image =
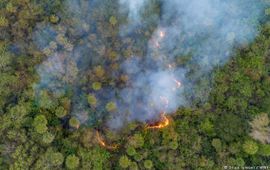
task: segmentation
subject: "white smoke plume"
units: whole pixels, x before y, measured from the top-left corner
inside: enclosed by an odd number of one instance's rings
[[[193,94],[196,81],[210,74],[213,68],[225,64],[233,54],[233,49],[251,42],[256,36],[260,22],[263,16],[263,12],[267,4],[263,1],[253,0],[198,0],[120,0],[113,4],[108,0],[101,1],[93,0],[69,0],[66,4],[68,13],[76,19],[72,26],[67,22],[61,23],[59,27],[55,26],[37,26],[37,43],[50,56],[38,69],[41,79],[40,84],[44,87],[48,84],[60,84],[58,80],[53,75],[59,73],[69,81],[61,81],[60,85],[72,86],[75,94],[72,114],[77,115],[81,122],[94,122],[106,115],[107,125],[111,128],[116,129],[122,127],[126,122],[135,121],[145,122],[157,119],[161,113],[172,114],[181,106],[186,106],[193,102],[186,94]],[[123,73],[127,75],[128,79],[124,87],[105,85],[98,91],[88,92],[80,89],[79,81],[87,69],[101,65],[107,69],[105,58],[107,49],[112,47],[104,45],[110,41],[116,41],[124,46],[128,38],[141,48],[139,55],[136,49],[124,57],[121,52],[115,56],[118,60],[120,67],[118,71],[111,71],[111,76],[116,77]],[[99,22],[103,17],[108,17],[112,15],[120,15],[120,18],[126,18],[127,23],[118,23],[117,40],[104,33],[100,35],[100,28],[107,29],[115,29],[109,25],[102,26]],[[87,93],[93,94],[99,100],[99,106],[92,110],[85,100]],[[107,102],[114,102],[117,109],[111,112],[103,111]],[[47,51],[52,49],[49,44],[53,40],[60,44],[57,50]],[[68,70],[73,68],[75,62],[79,70],[74,74]],[[148,14],[151,7],[159,12],[152,15]],[[68,34],[72,34],[69,40],[60,36]],[[143,37],[137,36],[138,32],[145,32]],[[180,62],[189,55],[188,59],[184,64]],[[103,15],[96,15],[97,10]],[[116,47],[121,50],[121,45]],[[206,93],[203,97],[208,98]],[[51,66],[46,66],[50,62]],[[85,113],[90,113],[86,117]]]
[[[134,22],[138,24],[139,21],[141,21],[140,14],[140,10],[145,6],[146,2],[145,0],[135,0],[137,1],[131,0],[119,0],[119,4],[124,8],[119,8],[121,9],[128,12],[128,16],[129,22]]]

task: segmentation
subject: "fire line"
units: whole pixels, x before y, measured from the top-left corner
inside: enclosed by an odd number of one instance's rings
[[[113,150],[118,148],[119,147],[115,144],[116,145],[107,145],[103,139],[100,135],[98,131],[96,131],[96,134],[97,140],[100,146],[101,146],[107,149]]]
[[[161,122],[160,122],[156,125],[149,125],[145,128],[150,129],[160,129],[165,127],[169,125],[170,121],[169,123],[169,119],[165,116],[165,113],[161,114],[162,117]]]

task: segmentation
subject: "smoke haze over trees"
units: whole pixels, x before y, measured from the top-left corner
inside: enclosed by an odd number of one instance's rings
[[[150,169],[171,170],[192,169],[219,170],[227,166],[237,167],[268,166],[270,153],[270,129],[269,125],[270,107],[270,59],[269,55],[270,39],[270,5],[268,0],[96,0],[1,0],[0,6],[0,169],[86,169]]]
[[[74,97],[74,105],[72,109],[73,114],[78,117],[81,122],[87,122],[92,116],[86,114],[90,112],[88,104],[83,101],[89,93],[97,101],[94,109],[103,115],[107,115],[108,126],[115,128],[121,127],[128,121],[140,121],[144,122],[159,118],[159,116],[163,111],[167,114],[173,113],[181,106],[189,106],[195,98],[205,103],[211,88],[209,76],[214,68],[225,64],[233,54],[233,47],[245,45],[254,39],[258,32],[259,21],[263,19],[264,3],[252,0],[246,1],[226,1],[214,0],[192,1],[177,1],[173,0],[163,1],[134,1],[122,0],[108,11],[110,1],[82,1],[70,0],[65,3],[66,10],[61,23],[57,25],[50,24],[44,25],[43,23],[37,27],[35,39],[39,47],[49,57],[37,68],[41,79],[38,86],[48,88],[53,92],[65,94],[64,90],[72,90]],[[113,15],[108,18],[112,35],[107,35],[100,32],[99,17],[93,13],[97,8],[102,15]],[[84,84],[80,82],[91,69],[111,74],[107,79],[104,75],[86,81],[94,87],[82,91]],[[108,83],[109,79],[118,79],[120,74],[127,79],[120,85]],[[104,105],[111,102],[116,108],[108,112],[104,111]],[[207,83],[207,87],[200,87],[201,78]],[[108,68],[108,63],[117,65],[115,69]],[[122,50],[128,50],[128,53],[124,54],[117,51]],[[184,64],[180,61],[187,58]],[[135,42],[127,42],[134,39]],[[93,42],[92,38],[98,41]],[[96,37],[91,37],[94,33]],[[181,87],[177,84],[181,82]]]

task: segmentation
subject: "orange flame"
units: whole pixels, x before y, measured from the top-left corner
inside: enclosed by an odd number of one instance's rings
[[[166,34],[162,31],[161,30],[159,34],[160,38],[163,38],[165,35]]]
[[[174,80],[176,84],[176,87],[179,88],[181,87],[181,82],[175,79]]]
[[[165,32],[163,31],[159,31],[158,36],[159,37],[155,37],[153,40],[153,43],[156,48],[160,48],[161,47],[160,43],[161,41],[165,36]]]
[[[149,125],[145,128],[150,129],[160,129],[165,127],[169,125],[170,121],[169,123],[169,119],[165,116],[165,113],[164,113],[160,116],[162,116],[162,121],[160,122],[156,125]]]
[[[100,135],[98,131],[96,131],[96,134],[97,140],[100,145],[101,146],[107,149],[113,150],[118,148],[118,145],[114,144],[115,145],[107,145],[104,141],[102,137]]]

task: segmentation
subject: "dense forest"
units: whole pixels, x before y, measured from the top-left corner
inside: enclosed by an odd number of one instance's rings
[[[181,50],[174,46],[163,50],[156,50],[150,45],[156,34],[160,18],[164,18],[169,23],[173,16],[162,16],[164,0],[149,0],[146,9],[141,11],[142,17],[139,25],[128,26],[128,14],[120,9],[121,5],[112,0],[0,0],[0,169],[22,170],[35,169],[43,170],[66,169],[98,170],[109,169],[153,169],[168,170],[195,169],[214,170],[250,167],[254,169],[258,166],[270,169],[270,17],[270,2],[266,0],[238,0],[240,5],[247,11],[242,15],[256,25],[256,37],[248,39],[241,34],[241,43],[234,43],[231,48],[215,47],[218,43],[210,44],[206,47],[223,52],[225,48],[231,50],[230,54],[218,64],[211,64],[211,69],[205,69],[206,65],[196,61],[194,49],[201,49],[211,31],[204,36],[201,32],[189,27],[191,33],[185,30],[180,34],[188,36],[183,40],[170,38],[165,44],[175,41],[182,42]],[[180,77],[181,83],[176,80],[172,92],[162,88],[173,86],[161,84],[153,94],[148,93],[152,86],[144,82],[148,82],[147,77],[155,77],[151,72],[157,72],[157,67],[166,70],[177,68],[185,68],[185,77]],[[162,97],[149,107],[145,103],[149,99],[156,98],[155,93],[161,94],[166,93],[178,94],[180,98],[173,96],[171,105]],[[128,72],[123,67],[127,61],[141,65],[147,74],[135,74],[136,66],[127,64]],[[261,4],[260,17],[246,17],[254,11],[256,2]],[[163,44],[158,42],[165,36],[165,32],[160,31],[154,48],[161,49]],[[130,92],[125,89],[134,86],[133,82],[140,88],[135,92]],[[239,28],[244,29],[245,22],[241,20]],[[169,59],[162,59],[163,55],[174,55]],[[157,114],[145,117],[149,110]],[[223,28],[223,24],[218,23],[216,28]],[[161,109],[166,107],[167,110],[161,113]],[[231,38],[238,33],[230,33]],[[186,102],[177,103],[173,99]],[[182,91],[181,86],[188,86]],[[156,56],[147,58],[143,56]]]

